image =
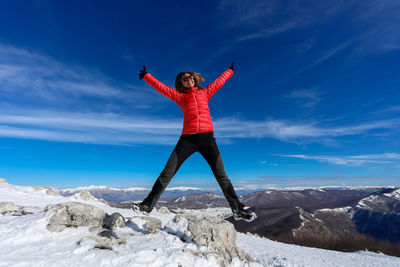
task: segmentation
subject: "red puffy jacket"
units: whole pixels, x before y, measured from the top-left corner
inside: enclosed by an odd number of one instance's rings
[[[210,132],[214,133],[212,122],[208,105],[208,103],[211,98],[233,74],[233,70],[228,69],[213,82],[204,89],[199,89],[197,86],[187,90],[183,93],[165,85],[148,73],[145,74],[144,79],[148,84],[154,88],[160,93],[169,98],[179,105],[183,113],[184,117],[182,135],[196,133]]]

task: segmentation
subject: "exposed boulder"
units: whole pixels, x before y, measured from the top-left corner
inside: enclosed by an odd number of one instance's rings
[[[104,229],[98,233],[98,236],[102,237],[113,238],[118,238],[115,232],[109,229]]]
[[[115,212],[110,215],[106,214],[106,215],[103,222],[103,227],[106,228],[110,229],[114,229],[118,227],[125,227],[125,220],[123,216],[119,213],[117,212]]]
[[[80,203],[76,202],[67,202],[65,203],[57,204],[46,208],[46,211],[50,211],[54,212],[47,225],[47,229],[52,232],[58,232],[62,231],[67,227],[90,226],[102,226],[106,213],[101,209],[93,206]]]
[[[40,186],[33,186],[32,188],[36,191],[46,190],[46,194],[48,195],[57,196],[61,195],[59,193],[59,191],[56,187]]]
[[[187,251],[198,256],[210,257],[208,256],[216,257],[221,266],[226,266],[230,264],[234,258],[238,257],[239,259],[248,263],[254,261],[244,250],[236,246],[236,237],[237,233],[232,223],[219,218],[200,216],[188,216],[178,215],[163,228],[168,232],[176,235],[186,242],[193,242],[199,245],[207,247],[212,250],[209,252],[203,252]]]
[[[134,218],[138,218],[146,222],[143,225],[144,228],[148,233],[155,234],[159,233],[162,228],[162,224],[161,220],[158,219],[153,217],[145,216],[134,216]]]
[[[62,231],[66,228],[69,227],[90,226],[90,230],[91,232],[105,228],[110,229],[115,229],[119,227],[125,227],[125,219],[121,214],[116,212],[110,215],[109,215],[103,210],[99,208],[89,205],[77,202],[66,202],[46,207],[45,211],[54,212],[50,219],[46,229],[53,232],[58,232]]]
[[[17,216],[29,214],[31,214],[31,212],[29,212],[25,211],[23,206],[20,206],[12,202],[0,202],[0,214],[11,214]]]

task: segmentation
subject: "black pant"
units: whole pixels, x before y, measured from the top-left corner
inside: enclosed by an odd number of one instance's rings
[[[182,134],[170,157],[164,169],[153,186],[152,190],[149,194],[142,202],[153,208],[173,177],[185,160],[195,152],[200,152],[201,154],[206,160],[210,166],[216,179],[222,190],[231,208],[234,209],[243,208],[244,206],[238,199],[233,187],[225,171],[224,165],[216,143],[212,133],[202,133],[183,135]]]

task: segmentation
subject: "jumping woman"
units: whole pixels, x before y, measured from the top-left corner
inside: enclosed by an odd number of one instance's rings
[[[256,214],[247,210],[245,206],[240,202],[230,181],[225,171],[224,165],[215,139],[213,135],[214,131],[209,109],[208,103],[211,98],[233,74],[234,61],[231,66],[213,82],[205,88],[200,87],[200,82],[204,81],[203,77],[198,73],[192,72],[182,72],[177,75],[174,89],[163,84],[146,71],[145,65],[139,74],[139,79],[143,79],[158,92],[174,101],[181,109],[184,116],[183,129],[180,138],[168,160],[165,167],[156,181],[150,193],[141,203],[132,205],[132,209],[137,212],[150,213],[171,180],[185,160],[195,152],[199,152],[203,156],[210,166],[217,181],[232,210],[234,218],[238,220],[252,221],[256,218]]]

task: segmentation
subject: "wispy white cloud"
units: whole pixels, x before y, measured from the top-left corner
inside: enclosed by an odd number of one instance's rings
[[[161,119],[153,117],[141,117],[137,116],[130,118],[124,116],[113,114],[77,113],[60,113],[42,111],[42,112],[33,111],[28,115],[0,115],[0,136],[8,137],[34,139],[53,141],[74,142],[100,144],[130,145],[141,144],[170,144],[176,142],[181,122],[178,120]]]
[[[223,14],[223,20],[220,22],[222,27],[229,27],[229,28],[241,26],[249,26],[253,27],[262,25],[265,20],[276,12],[277,8],[279,8],[279,2],[274,0],[275,1],[257,1],[250,4],[246,1],[240,0],[221,0],[217,6],[218,14]]]
[[[388,106],[388,107],[383,109],[370,112],[367,114],[394,114],[400,112],[400,105],[396,106],[397,105],[393,106]]]
[[[110,113],[79,113],[30,110],[22,114],[0,114],[0,136],[8,137],[36,139],[56,141],[76,142],[100,144],[132,145],[137,144],[175,144],[179,135],[182,125],[182,119],[168,119],[150,116],[127,116]],[[397,129],[400,125],[400,119],[380,121],[337,127],[329,127],[315,123],[304,123],[279,120],[251,121],[234,118],[220,118],[214,120],[214,127],[218,140],[227,143],[234,139],[273,138],[281,141],[301,144],[313,142],[324,143],[324,140],[334,139],[342,136],[366,134],[370,131],[378,129]]]
[[[360,41],[354,52],[358,56],[363,55],[390,52],[391,51],[400,49],[400,35],[398,34],[400,30],[400,16],[398,16],[400,9],[400,1],[382,0],[373,0],[371,1],[366,1],[358,3],[355,8],[354,14],[352,18],[352,24],[357,25],[362,29],[361,32]]]
[[[289,8],[288,16],[283,16],[279,19],[276,18],[278,10],[285,9],[279,1],[259,1],[249,4],[248,2],[240,0],[224,0],[219,2],[217,9],[218,24],[224,32],[227,29],[235,29],[235,33],[234,37],[224,44],[215,53],[211,54],[203,64],[211,62],[217,57],[230,50],[236,45],[245,41],[259,39],[267,39],[274,36],[302,26],[308,22],[308,17],[296,13],[297,7]]]
[[[301,154],[297,155],[287,155],[277,154],[276,156],[296,158],[299,158],[307,160],[315,160],[321,162],[326,162],[337,165],[352,166],[371,166],[371,164],[376,165],[396,165],[400,164],[400,154],[396,153],[383,153],[381,154],[368,154],[364,155],[342,156],[326,156],[320,155],[314,156]]]
[[[277,120],[253,121],[241,120],[233,118],[223,118],[215,120],[214,124],[220,137],[233,138],[272,138],[287,142],[301,143],[329,141],[329,140],[337,137],[353,135],[362,135],[374,130],[380,129],[393,130],[398,129],[400,125],[400,119],[381,120],[343,126],[334,126],[320,125],[316,122],[309,123],[295,122],[283,120]]]
[[[309,108],[313,107],[317,104],[322,100],[322,96],[327,92],[322,91],[317,88],[310,88],[306,89],[297,89],[287,94],[283,95],[283,97],[285,97],[289,99],[292,99],[297,103],[304,107]]]
[[[25,49],[23,49],[0,43],[0,96],[17,102],[23,100],[28,103],[39,103],[42,105],[57,105],[61,106],[65,105],[79,104],[83,98],[89,97],[94,99],[98,102],[109,103],[114,100],[123,103],[129,103],[135,109],[140,109],[147,108],[155,101],[166,101],[162,96],[154,97],[158,94],[146,86],[139,87],[117,81],[95,70],[91,70],[74,65],[66,65],[46,55]],[[90,105],[90,101],[85,101],[86,105]]]
[[[295,28],[300,25],[305,21],[301,20],[303,19],[297,18],[296,19],[289,21],[284,22],[280,24],[270,26],[270,27],[263,28],[255,32],[250,33],[239,37],[234,40],[236,42],[240,42],[253,39],[264,38],[268,38],[274,35],[285,32],[291,29]]]
[[[294,72],[290,77],[297,75],[320,64],[350,45],[355,43],[358,45],[353,48],[354,53],[362,53],[366,54],[396,50],[400,49],[400,15],[400,5],[398,1],[382,0],[362,2],[336,1],[325,1],[308,5],[295,1],[262,1],[249,4],[247,1],[239,0],[219,1],[217,8],[220,21],[219,25],[224,29],[235,29],[235,37],[212,56],[214,58],[231,49],[236,44],[248,40],[268,38],[292,30],[302,29],[315,25],[324,25],[328,23],[337,23],[338,16],[345,14],[352,14],[351,18],[343,22],[350,25],[354,32],[351,38],[343,35],[341,44],[336,44],[326,48],[324,53],[316,60]],[[297,50],[301,53],[308,51],[320,41],[327,38],[325,34],[320,36],[315,35],[299,45]]]
[[[356,41],[358,37],[353,38],[355,39],[345,41],[345,42],[339,44],[334,47],[324,51],[322,54],[310,63],[303,66],[297,70],[291,73],[285,77],[274,82],[274,84],[277,84],[301,74],[308,70],[309,70],[317,66],[336,55],[339,52],[346,48],[352,44]]]

